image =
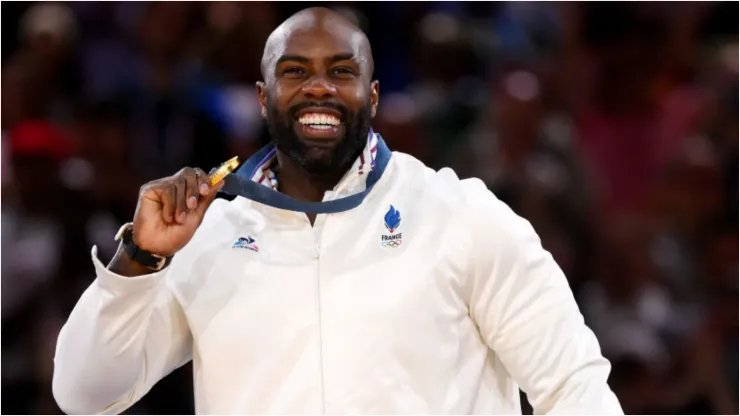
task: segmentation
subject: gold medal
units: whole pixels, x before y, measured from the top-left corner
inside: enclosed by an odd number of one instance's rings
[[[229,174],[235,170],[240,163],[237,155],[235,157],[227,161],[222,164],[214,171],[209,175],[211,185],[215,185],[222,180]]]

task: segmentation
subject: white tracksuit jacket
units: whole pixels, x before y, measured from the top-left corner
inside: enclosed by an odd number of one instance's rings
[[[518,387],[525,391],[536,413],[585,414],[622,414],[622,409],[606,382],[610,369],[591,330],[585,326],[566,279],[529,224],[501,202],[478,180],[460,180],[449,168],[436,172],[406,154],[394,153],[384,174],[359,207],[338,214],[318,215],[312,227],[304,214],[282,210],[241,198],[214,201],[193,239],[162,272],[130,279],[112,273],[92,254],[97,277],[84,293],[58,337],[52,393],[65,413],[121,413],[145,395],[160,378],[193,359],[196,413],[202,414],[521,414]],[[325,201],[365,190],[359,159]],[[362,160],[372,157],[368,144]]]

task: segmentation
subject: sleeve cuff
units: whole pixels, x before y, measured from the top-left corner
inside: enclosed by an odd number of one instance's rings
[[[97,255],[97,246],[93,246],[91,252],[92,259],[100,286],[105,289],[116,292],[147,291],[157,287],[162,283],[170,267],[168,266],[157,272],[140,276],[128,277],[117,274],[109,270],[99,259]]]

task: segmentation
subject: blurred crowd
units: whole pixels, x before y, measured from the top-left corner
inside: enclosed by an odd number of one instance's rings
[[[381,87],[380,108],[373,125],[393,150],[410,153],[434,168],[453,167],[460,177],[479,177],[515,211],[529,220],[567,275],[582,312],[614,367],[609,381],[628,414],[738,414],[738,3],[633,3],[339,2],[328,5],[354,20],[369,34]],[[95,277],[89,250],[96,244],[104,262],[118,249],[112,235],[133,216],[139,186],[147,181],[173,173],[187,165],[209,169],[237,154],[244,159],[268,141],[254,89],[265,38],[283,19],[310,4],[254,2],[82,2],[56,3],[2,2],[2,80],[2,413],[57,414],[50,388],[56,335],[80,295]],[[191,364],[166,377],[129,414],[187,414],[193,412]]]

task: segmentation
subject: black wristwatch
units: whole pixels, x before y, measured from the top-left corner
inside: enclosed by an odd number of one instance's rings
[[[115,237],[115,241],[121,241],[123,250],[130,258],[143,266],[156,271],[162,270],[164,268],[172,261],[173,256],[162,256],[140,249],[133,241],[133,223],[127,223],[121,227]]]

